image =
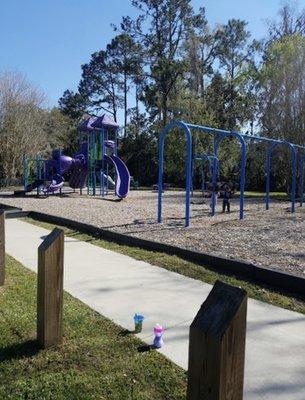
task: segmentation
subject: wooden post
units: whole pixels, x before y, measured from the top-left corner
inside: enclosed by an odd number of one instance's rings
[[[188,377],[187,400],[243,400],[243,393],[245,351],[246,327],[247,301],[247,294],[245,290],[217,281],[206,300],[201,307],[190,327]]]
[[[38,248],[38,271],[37,294],[37,339],[41,346],[45,348],[62,343],[63,327],[62,329],[63,309],[63,272],[64,250],[64,232],[56,227],[45,239]]]
[[[5,281],[5,215],[4,210],[0,210],[0,286],[4,285]]]

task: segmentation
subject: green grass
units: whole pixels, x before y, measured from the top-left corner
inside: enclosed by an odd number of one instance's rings
[[[119,400],[184,399],[186,388],[186,373],[156,351],[139,352],[137,348],[144,344],[133,335],[122,335],[122,329],[68,294],[64,293],[64,345],[45,350],[39,349],[35,341],[36,332],[36,274],[29,271],[12,258],[7,255],[7,280],[5,286],[0,288],[0,400],[67,400],[108,399]]]
[[[290,197],[287,193],[283,192],[270,192],[270,197],[271,199],[280,200],[290,201]],[[264,199],[265,197],[265,192],[247,191],[246,192],[245,190],[244,195],[246,198],[251,198]],[[237,196],[241,193],[237,192],[236,194]]]
[[[62,226],[57,226],[64,230],[65,234],[76,239],[84,241],[100,247],[115,251],[129,256],[155,265],[191,278],[212,284],[218,279],[229,284],[241,287],[247,290],[249,297],[275,305],[284,308],[305,314],[305,299],[300,299],[296,298],[292,295],[284,294],[273,289],[267,286],[259,285],[251,281],[240,279],[236,276],[224,275],[202,266],[185,260],[177,256],[159,252],[145,250],[140,248],[121,245],[82,233],[78,231]],[[55,225],[28,218],[24,221],[52,230]]]

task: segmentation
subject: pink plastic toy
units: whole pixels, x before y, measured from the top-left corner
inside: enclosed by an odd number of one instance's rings
[[[155,348],[161,348],[163,345],[164,344],[163,339],[162,337],[164,332],[164,328],[158,324],[156,324],[154,328],[154,332],[155,336],[153,344]]]

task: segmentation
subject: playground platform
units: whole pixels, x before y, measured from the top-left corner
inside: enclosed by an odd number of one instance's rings
[[[152,332],[155,322],[165,326],[166,330],[164,337],[165,344],[161,351],[164,355],[183,368],[187,369],[188,337],[189,325],[211,289],[209,285],[105,249],[66,236],[65,241],[65,271],[64,286],[68,292],[125,329],[133,330],[133,316],[135,312],[143,313],[145,317],[143,332],[139,336],[149,345],[153,338]],[[246,354],[245,389],[245,400],[305,400],[305,316],[260,302],[249,299]],[[37,270],[37,248],[49,231],[20,220],[12,219],[6,221],[6,252],[33,271]]]

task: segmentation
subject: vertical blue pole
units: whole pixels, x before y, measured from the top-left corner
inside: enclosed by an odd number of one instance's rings
[[[185,227],[188,227],[190,223],[190,191],[191,187],[192,171],[192,137],[188,127],[186,125],[185,129],[187,129],[186,134],[187,132],[187,150],[186,171],[186,183],[185,214]]]
[[[220,169],[219,156],[218,151],[219,153],[219,146],[224,137],[220,137],[217,135],[215,139],[214,137],[214,155],[216,158],[217,177],[218,181],[220,177]]]
[[[212,174],[212,206],[211,215],[213,216],[215,215],[216,205],[216,195],[215,190],[216,192],[217,171],[217,160],[215,154],[212,161],[212,169],[213,167]]]
[[[244,138],[237,132],[232,131],[231,134],[232,134],[237,138],[239,139],[241,146],[241,157],[240,178],[240,205],[239,218],[240,220],[244,219],[244,193],[245,189],[246,171],[247,148],[247,146]]]
[[[167,132],[166,128],[165,127],[163,131],[161,134],[159,144],[159,161],[158,182],[158,223],[162,223],[162,203],[163,197],[162,199],[163,180],[164,160],[164,144],[165,136]]]
[[[242,147],[241,164],[240,183],[240,220],[244,219],[244,195],[245,188],[246,168],[246,161],[247,151],[246,144],[243,138],[241,136],[240,139]]]
[[[115,146],[114,153],[117,157],[118,140],[118,128],[116,128],[115,131]]]
[[[295,212],[295,208],[296,190],[296,176],[297,158],[297,152],[296,148],[292,145],[290,145],[292,157],[292,181],[291,200],[291,212],[293,213]]]
[[[106,181],[106,195],[108,195],[109,183],[108,185],[109,173],[109,165],[107,162],[106,167],[106,178],[107,176]],[[109,139],[109,137],[108,130],[105,131],[106,139],[104,140],[108,141]],[[107,148],[105,148],[106,153],[107,152]]]
[[[220,163],[218,158],[217,159],[217,180],[220,181]],[[218,154],[217,156],[218,157]]]
[[[59,169],[58,173],[61,175],[62,175],[62,171],[61,160],[61,154],[62,154],[61,150],[59,150],[59,154],[58,165],[58,171]],[[61,187],[59,191],[60,197],[62,193],[62,191]],[[53,192],[53,195],[55,195],[55,192]]]
[[[102,170],[100,170],[100,196],[102,196],[102,181],[103,177]]]
[[[90,192],[90,186],[91,168],[91,163],[90,146],[90,138],[92,133],[90,132],[88,132],[87,137],[87,166],[88,170],[87,181],[87,193],[89,196]],[[80,193],[82,196],[82,189],[80,189]]]
[[[103,155],[103,147],[102,143],[103,143],[102,131],[100,131],[100,153],[101,163],[99,167],[100,169],[100,196],[102,196],[102,185],[103,175],[102,171]]]
[[[97,195],[96,194],[96,168],[97,150],[97,133],[95,130],[93,133],[93,155],[92,172],[92,176],[93,192],[93,196]]]
[[[217,178],[217,166],[218,150],[219,142],[218,137],[214,137],[213,145],[214,149],[213,147],[214,152],[212,168],[213,168],[212,175],[212,206],[211,215],[213,216],[215,215],[216,203],[216,199],[215,194]]]
[[[106,196],[105,195],[104,175],[105,163],[104,154],[105,156],[105,145],[104,141],[105,141],[104,133],[104,129],[103,127],[101,132],[102,136],[102,177],[101,181],[102,189],[102,197]]]
[[[300,163],[300,207],[304,206],[303,205],[304,197],[304,158],[305,156],[303,154]]]
[[[192,159],[191,174],[191,195],[193,198],[193,187],[194,171],[194,160]]]
[[[38,160],[39,165],[38,172],[38,179],[41,180],[42,178],[42,160],[40,157]]]
[[[266,163],[266,177],[265,202],[265,206],[266,210],[269,210],[269,206],[270,188],[270,179],[271,165],[272,151],[272,147],[268,150],[267,154]]]
[[[186,184],[185,207],[185,227],[188,227],[190,223],[190,201],[191,187],[192,165],[192,138],[191,133],[187,125],[181,121],[176,121],[178,122],[173,122],[165,127],[162,132],[159,141],[159,162],[158,185],[158,223],[162,223],[162,197],[163,181],[164,159],[164,144],[165,138],[168,132],[172,127],[176,126],[182,128],[187,136],[187,147],[186,170]]]

